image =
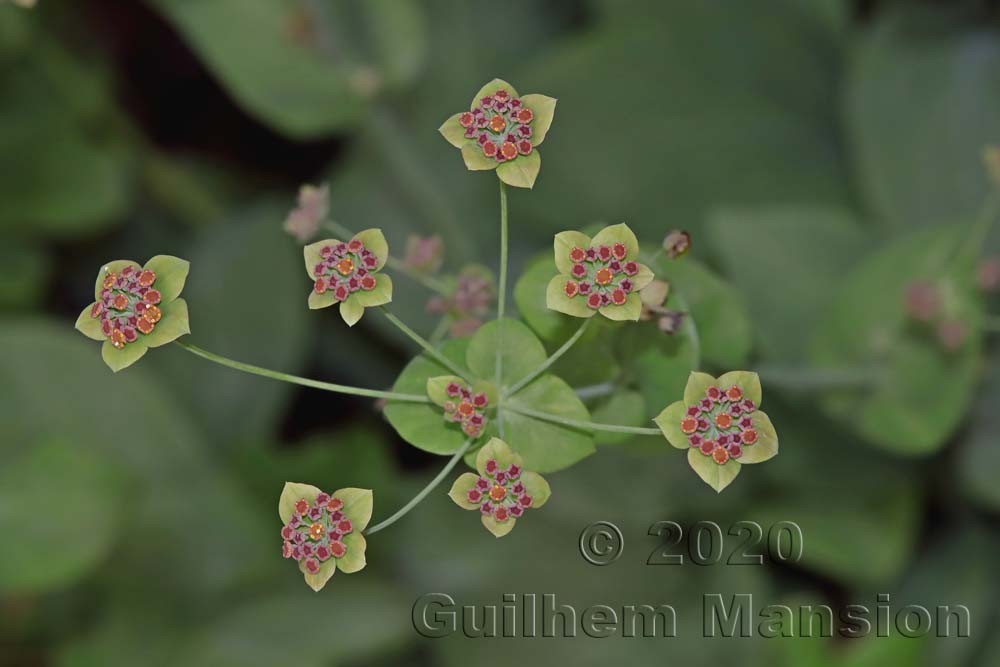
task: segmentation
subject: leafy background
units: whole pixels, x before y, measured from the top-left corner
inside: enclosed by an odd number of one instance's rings
[[[1000,646],[986,631],[999,617],[996,413],[1000,360],[972,321],[968,343],[952,357],[906,328],[899,303],[906,280],[934,272],[941,245],[963,234],[989,189],[978,158],[983,145],[1000,138],[1000,41],[996,3],[786,0],[763,3],[593,0],[500,3],[483,0],[83,0],[71,3],[42,0],[33,11],[0,5],[0,310],[0,665],[86,665],[465,664],[508,657],[589,665],[617,661],[813,665],[995,665]],[[98,266],[107,259],[173,253],[193,260],[187,290],[195,343],[262,366],[371,387],[388,386],[415,350],[371,316],[350,332],[333,313],[307,311],[299,248],[279,225],[300,182],[330,182],[334,218],[356,228],[379,225],[398,249],[412,232],[445,236],[449,270],[474,260],[496,267],[496,184],[491,176],[469,174],[434,128],[494,75],[561,100],[536,190],[511,194],[513,276],[534,267],[556,231],[625,220],[648,242],[679,226],[695,237],[691,257],[661,268],[688,300],[700,333],[700,357],[689,329],[671,340],[639,327],[609,350],[594,342],[559,364],[558,372],[576,387],[626,372],[641,392],[591,406],[597,418],[642,420],[675,399],[690,367],[762,369],[766,407],[782,437],[781,457],[744,473],[717,498],[663,440],[608,440],[577,467],[551,476],[553,499],[498,542],[440,492],[369,545],[369,567],[314,595],[280,556],[275,501],[285,479],[375,488],[377,519],[417,490],[442,461],[403,444],[369,402],[292,388],[209,366],[170,346],[113,378],[93,344],[71,330]],[[680,637],[670,640],[425,640],[409,627],[413,599],[436,590],[497,605],[503,592],[548,592],[573,605],[670,602],[681,616]],[[875,603],[875,593],[891,593],[895,604],[966,604],[973,612],[973,637],[960,640],[700,640],[700,597],[704,592],[755,593],[762,602]],[[643,563],[656,544],[645,529],[659,519],[797,521],[805,533],[805,556],[797,566],[655,568]],[[626,536],[625,556],[599,571],[576,554],[580,528],[601,518],[619,523]],[[877,395],[817,390],[822,374],[876,365],[887,375]],[[421,289],[399,280],[395,307],[421,332],[434,328]],[[552,345],[568,333],[536,304],[532,326]],[[529,291],[516,305],[530,318]]]

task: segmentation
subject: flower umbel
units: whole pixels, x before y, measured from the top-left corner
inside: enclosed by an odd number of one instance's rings
[[[653,280],[652,270],[637,261],[639,246],[634,234],[625,223],[604,228],[592,239],[579,231],[566,231],[555,236],[555,263],[560,272],[548,285],[546,296],[548,308],[578,317],[590,317],[599,312],[611,320],[638,320],[642,312],[642,304],[638,293]]]
[[[106,264],[99,272],[95,287],[95,301],[85,308],[77,320],[75,327],[91,339],[103,341],[102,356],[106,364],[116,372],[134,363],[150,348],[162,346],[190,332],[186,301],[178,297],[183,288],[189,269],[188,261],[166,255],[152,257],[143,267],[130,260],[119,260]]]
[[[548,483],[538,473],[523,470],[521,457],[513,452],[507,444],[498,438],[493,438],[478,451],[476,462],[477,473],[463,473],[455,482],[448,494],[456,504],[467,510],[477,510],[480,514],[483,525],[498,538],[510,532],[519,518],[530,508],[539,508],[547,501],[551,493]]]
[[[760,463],[774,457],[778,451],[778,440],[774,428],[766,414],[759,410],[762,393],[760,382],[756,373],[744,371],[732,371],[721,376],[717,379],[704,373],[691,373],[683,399],[669,406],[654,420],[671,444],[677,448],[689,450],[688,459],[691,466],[707,484],[720,491],[736,477],[742,464]]]
[[[510,186],[532,188],[540,168],[541,158],[536,149],[543,141],[551,124],[556,104],[556,99],[535,93],[520,97],[512,85],[500,79],[495,79],[483,87],[473,99],[470,110],[453,115],[438,130],[452,145],[461,150],[468,170],[496,170],[499,178]]]
[[[372,491],[363,489],[347,488],[328,494],[311,485],[287,482],[283,490],[279,502],[279,514],[284,524],[281,529],[283,557],[295,560],[309,585],[316,591],[320,591],[338,568],[347,574],[361,570],[366,564],[365,557],[366,541],[362,534],[371,517],[373,502]]]
[[[313,290],[309,298],[309,308],[314,309],[322,308],[339,303],[341,315],[348,326],[353,326],[362,316],[365,308],[390,303],[392,296],[392,283],[389,276],[379,273],[388,258],[388,247],[382,232],[377,229],[369,229],[359,233],[347,242],[334,239],[322,240],[304,247],[305,268],[313,281]]]
[[[445,419],[458,425],[468,437],[474,439],[482,435],[487,423],[487,412],[491,405],[491,394],[495,394],[492,385],[480,381],[473,387],[457,376],[442,376],[427,379],[427,392],[432,401],[443,408]]]

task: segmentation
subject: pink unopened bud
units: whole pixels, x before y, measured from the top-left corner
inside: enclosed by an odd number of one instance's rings
[[[424,274],[432,274],[437,272],[441,267],[443,261],[444,247],[442,238],[436,235],[427,237],[412,235],[408,238],[403,263],[411,269]]]
[[[965,341],[967,334],[967,328],[963,322],[956,320],[946,320],[937,326],[937,336],[946,351],[951,352],[955,352],[960,349]]]
[[[993,256],[983,260],[978,269],[977,274],[977,282],[980,289],[987,292],[994,292],[1000,289],[1000,256]]]
[[[315,236],[321,223],[326,219],[329,211],[329,197],[328,186],[317,187],[309,185],[303,185],[299,190],[297,205],[289,214],[284,223],[284,230],[293,236],[300,242],[305,243]]]
[[[681,230],[673,230],[663,239],[663,248],[667,256],[671,259],[675,259],[680,257],[687,253],[691,245],[691,238],[688,232]]]
[[[941,305],[941,296],[936,286],[926,281],[917,281],[912,283],[906,288],[905,303],[906,311],[910,317],[918,321],[927,323],[934,319],[940,311]]]

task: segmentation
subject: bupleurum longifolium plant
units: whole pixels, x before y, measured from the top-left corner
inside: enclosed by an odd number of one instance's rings
[[[346,324],[353,326],[373,308],[424,350],[404,368],[391,390],[370,389],[307,379],[235,361],[176,339],[190,333],[186,303],[179,297],[188,275],[189,263],[176,257],[155,256],[144,265],[122,260],[108,262],[98,273],[94,302],[83,310],[75,327],[101,343],[106,364],[116,372],[136,362],[147,350],[173,341],[199,357],[237,370],[326,391],[378,399],[387,419],[404,441],[427,452],[450,457],[439,474],[401,509],[369,529],[373,508],[373,490],[347,488],[328,493],[308,483],[286,482],[278,501],[281,555],[296,562],[308,585],[318,592],[336,571],[355,573],[365,566],[366,538],[397,522],[443,482],[461,460],[476,471],[459,474],[448,495],[460,508],[477,512],[481,525],[500,538],[549,500],[550,485],[541,475],[566,469],[595,452],[595,435],[664,437],[674,447],[686,450],[691,469],[718,493],[729,485],[745,465],[764,462],[778,454],[778,437],[762,409],[762,389],[757,373],[733,370],[717,377],[693,371],[681,396],[656,396],[658,415],[651,426],[616,423],[614,419],[594,420],[584,400],[594,387],[575,388],[554,372],[576,344],[621,333],[628,327],[669,338],[690,322],[690,314],[668,300],[670,284],[653,273],[658,261],[681,261],[692,242],[683,231],[670,231],[655,252],[643,248],[626,223],[555,234],[551,272],[520,280],[516,292],[567,329],[558,347],[548,353],[531,318],[513,319],[507,315],[508,218],[507,187],[532,188],[541,168],[540,148],[552,125],[557,100],[541,94],[520,95],[511,84],[495,78],[474,95],[470,107],[449,117],[438,131],[460,152],[468,170],[494,170],[500,182],[499,277],[483,266],[469,265],[453,276],[441,276],[443,240],[411,236],[402,258],[393,257],[382,231],[372,227],[356,233],[329,219],[328,188],[304,186],[284,228],[302,243],[309,288],[305,301],[310,309],[336,307]],[[394,287],[389,271],[417,281],[433,294],[427,310],[441,316],[441,326],[425,339],[390,311]],[[645,403],[624,378],[600,389],[629,408]],[[309,243],[323,229],[334,236]]]

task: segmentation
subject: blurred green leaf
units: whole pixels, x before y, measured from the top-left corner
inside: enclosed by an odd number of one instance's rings
[[[370,98],[383,87],[407,81],[419,70],[425,47],[424,22],[419,5],[408,0],[345,3],[279,2],[257,3],[251,6],[239,0],[153,0],[153,4],[177,27],[219,79],[250,114],[293,138],[308,138],[339,130],[363,120]],[[359,53],[361,45],[375,44],[375,53]]]
[[[958,454],[958,472],[963,494],[995,511],[1000,511],[1000,449],[997,445],[997,435],[1000,431],[1000,411],[996,410],[1000,402],[1000,357],[994,356],[986,375],[984,385],[977,390],[976,402],[966,436],[961,444]]]
[[[597,405],[592,412],[592,418],[594,422],[632,426],[650,426],[642,396],[638,393],[633,391],[619,391]],[[627,441],[634,437],[628,434],[600,432],[594,434],[598,444],[619,444]]]
[[[280,229],[281,216],[276,207],[260,205],[233,216],[239,221],[211,228],[198,236],[187,255],[191,265],[184,293],[190,309],[191,342],[227,357],[284,372],[298,373],[307,355],[308,322],[319,317],[307,310],[306,301],[312,288],[302,268],[301,252]],[[199,416],[206,431],[217,437],[220,444],[259,438],[271,432],[292,390],[291,385],[255,378],[204,362],[176,349],[164,350],[154,356],[158,369],[193,413]]]
[[[564,426],[517,413],[511,410],[504,410],[501,416],[503,439],[509,442],[511,448],[523,457],[525,469],[543,473],[553,472],[567,467],[594,453],[593,437],[588,431]],[[507,404],[514,408],[521,407],[575,420],[589,421],[591,414],[573,390],[561,378],[546,374],[539,377],[508,399]]]
[[[960,422],[969,405],[981,365],[980,340],[973,322],[964,323],[970,330],[965,343],[955,352],[947,353],[931,332],[918,331],[905,312],[905,287],[914,279],[936,279],[970,270],[968,266],[954,266],[953,257],[959,242],[965,236],[965,227],[951,227],[912,235],[888,246],[867,259],[846,276],[828,305],[811,344],[812,363],[824,368],[861,368],[875,371],[872,387],[829,391],[822,402],[827,410],[873,443],[907,456],[925,454],[941,447]]]
[[[0,553],[0,590],[7,594],[42,593],[73,584],[100,564],[107,557],[117,532],[119,518],[125,513],[121,503],[122,489],[112,461],[89,447],[89,438],[85,435],[71,439],[42,439],[15,453],[8,451],[0,475],[0,531],[9,537]]]
[[[255,514],[229,476],[208,456],[205,438],[145,364],[114,375],[103,365],[98,347],[73,330],[70,323],[39,320],[7,320],[0,327],[0,376],[5,386],[17,387],[0,405],[0,442],[22,450],[44,438],[87,443],[100,461],[112,461],[122,472],[124,481],[137,489],[123,506],[121,494],[114,494],[119,510],[128,512],[129,539],[117,548],[114,575],[104,583],[109,589],[120,587],[133,596],[157,594],[161,603],[180,600],[187,605],[203,604],[212,593],[226,588],[251,572],[259,572],[267,557],[267,523]],[[87,467],[80,466],[82,484],[88,484]],[[66,485],[74,483],[69,471],[61,479]]]
[[[0,249],[0,308],[9,309],[18,308],[37,309],[41,304],[46,279],[51,267],[49,258],[39,245],[14,239],[5,239]]]
[[[830,291],[836,288],[845,271],[865,255],[871,242],[860,226],[847,211],[796,205],[741,209],[722,209],[712,213],[707,228],[707,239],[714,253],[720,258],[726,274],[750,311],[759,348],[769,359],[785,361],[801,360],[805,356],[809,333],[828,307]],[[699,321],[699,330],[705,338],[724,326]],[[686,259],[676,264],[684,266]]]
[[[520,88],[544,91],[559,99],[559,116],[545,144],[545,170],[525,206],[536,224],[534,238],[541,238],[566,221],[627,220],[638,235],[659,238],[672,227],[685,227],[697,235],[703,214],[718,202],[745,203],[784,201],[842,202],[847,198],[843,160],[838,142],[837,102],[833,95],[837,73],[834,44],[820,34],[815,22],[792,11],[762,11],[748,3],[668,2],[612,3],[614,19],[550,50],[517,80]],[[593,137],[595,127],[614,128],[613,133],[602,133],[598,149],[583,137]]]
[[[672,290],[676,290],[682,298],[676,305],[687,310],[694,319],[697,326],[701,356],[704,362],[725,369],[735,368],[743,365],[749,354],[752,341],[751,328],[747,306],[736,289],[691,256],[673,261],[659,256],[653,268],[658,277],[669,280]],[[739,246],[742,252],[748,252],[747,246]]]
[[[886,12],[861,40],[847,80],[847,127],[853,147],[863,193],[876,217],[895,226],[943,224],[974,215],[990,188],[981,161],[982,148],[1000,137],[1000,91],[995,73],[1000,69],[1000,42],[996,28],[966,23],[967,12],[957,4],[947,6],[905,5]]]
[[[430,403],[413,403],[389,401],[384,411],[387,419],[405,441],[420,449],[437,454],[449,454],[458,450],[467,439],[457,424],[446,421],[441,407]],[[450,374],[450,370],[425,353],[415,358],[404,368],[392,388],[394,392],[426,396],[427,379]],[[469,341],[465,339],[446,341],[440,348],[441,353],[460,367],[464,367]]]

